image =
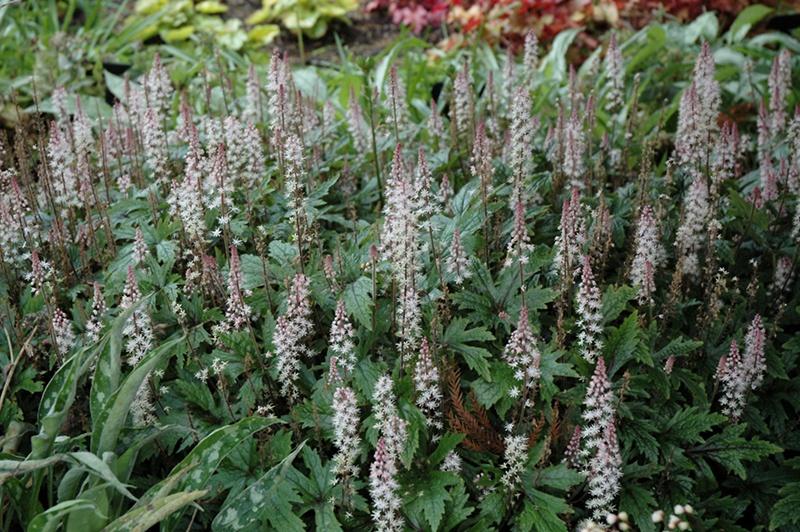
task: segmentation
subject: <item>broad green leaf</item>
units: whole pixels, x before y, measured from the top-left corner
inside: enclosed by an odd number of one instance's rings
[[[86,468],[90,472],[127,497],[135,501],[136,499],[122,482],[116,476],[106,463],[91,452],[79,451],[77,452],[55,454],[45,459],[27,460],[0,460],[0,485],[8,478],[45,468],[60,462],[65,462]]]
[[[122,331],[127,321],[135,310],[135,306],[124,311],[115,318],[109,331],[106,336],[107,340],[104,344],[96,364],[90,395],[90,412],[93,419],[99,416],[105,405],[119,385],[119,379],[121,371],[121,353],[123,345]]]
[[[696,42],[700,39],[708,41],[712,41],[717,37],[719,30],[719,22],[716,15],[713,11],[709,11],[699,16],[684,29],[684,40],[685,44],[691,44]]]
[[[701,434],[710,430],[724,421],[725,417],[720,414],[712,413],[703,410],[699,407],[693,406],[677,411],[667,423],[664,429],[674,437],[676,442],[689,443],[695,443],[703,441]]]
[[[71,499],[55,505],[43,512],[37,515],[29,524],[27,528],[27,532],[54,532],[59,529],[64,518],[73,512],[78,511],[92,511],[97,512],[97,508],[94,502],[86,499]],[[100,519],[106,519],[106,516],[99,514],[96,516]]]
[[[649,366],[653,366],[653,361],[649,351],[641,344],[641,331],[638,322],[638,311],[633,311],[618,328],[610,327],[610,335],[604,349],[607,359],[613,361],[609,372],[609,376],[615,375],[625,364],[634,359]]]
[[[447,531],[452,530],[462,525],[465,520],[473,513],[474,507],[468,505],[469,497],[463,480],[459,479],[458,483],[451,487],[449,491],[450,500],[446,502],[445,509],[445,518],[442,524],[442,530]]]
[[[237,446],[257,432],[280,422],[277,418],[247,417],[235,423],[218,428],[200,441],[179,464],[174,467],[167,479],[184,472],[188,472],[184,478],[178,482],[177,486],[181,491],[192,490],[205,485],[212,474],[216,471],[223,459],[229,455]],[[165,480],[150,489],[148,493],[152,492],[169,480]]]
[[[560,82],[566,79],[567,73],[567,62],[566,55],[569,48],[580,31],[577,29],[571,29],[560,32],[553,41],[549,53],[543,58],[539,70],[543,73],[544,77],[555,82]]]
[[[119,480],[106,463],[94,454],[89,452],[82,451],[69,453],[68,456],[87,468],[93,473],[109,484],[112,487],[130,499],[137,500]]]
[[[685,356],[690,354],[705,344],[701,341],[697,340],[687,340],[682,337],[678,337],[673,339],[665,346],[655,353],[654,358],[659,361],[664,360],[670,356]]]
[[[292,512],[292,503],[303,502],[288,479],[287,475],[295,458],[304,446],[304,441],[289,455],[226,504],[220,511],[212,523],[212,530],[218,531],[263,529],[264,523],[269,522],[273,529],[284,532],[305,530],[303,522]]]
[[[726,39],[731,43],[737,43],[742,41],[749,32],[751,28],[772,12],[773,9],[762,4],[755,4],[747,7],[738,14],[726,35]]]
[[[353,315],[360,325],[364,326],[368,330],[372,331],[372,312],[373,302],[371,294],[372,290],[372,281],[367,277],[362,276],[345,288],[343,296],[346,308],[351,315]]]
[[[164,343],[152,351],[139,362],[110,398],[93,423],[92,444],[92,450],[97,454],[101,455],[106,452],[115,451],[117,440],[139,388],[152,371],[162,360],[175,354],[177,348],[184,340],[183,335]]]
[[[0,486],[9,478],[14,476],[21,475],[44,468],[59,462],[63,460],[63,455],[58,454],[42,459],[12,460],[0,460]]]
[[[189,492],[182,492],[166,496],[153,501],[143,506],[133,508],[104,528],[104,532],[144,532],[179,510],[206,495],[207,490],[198,490]]]
[[[522,512],[519,513],[516,520],[519,530],[523,531],[546,532],[567,532],[566,524],[552,510],[546,506],[536,505],[530,501],[526,500]]]

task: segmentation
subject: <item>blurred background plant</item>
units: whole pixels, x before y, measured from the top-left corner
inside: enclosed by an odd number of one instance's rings
[[[359,4],[358,0],[263,0],[262,7],[251,15],[247,20],[248,24],[256,25],[269,21],[279,21],[284,27],[295,35],[301,34],[312,39],[318,39],[324,36],[328,29],[330,22],[334,20],[348,21],[347,14],[352,12],[358,8]]]
[[[72,0],[66,1],[46,0],[32,0],[23,2],[0,2],[0,122],[10,126],[18,120],[16,105],[24,109],[32,104],[36,95],[49,95],[55,87],[66,86],[87,96],[93,96],[101,101],[105,93],[104,70],[120,72],[131,61],[135,51],[140,47],[138,36],[141,30],[155,20],[155,16],[144,17],[133,24],[122,26],[128,1]],[[93,112],[95,102],[89,102],[87,112]]]
[[[228,10],[228,6],[219,1],[209,0],[198,2],[191,0],[172,1],[168,0],[139,0],[135,6],[134,12],[128,19],[126,25],[136,24],[143,18],[155,16],[155,20],[143,28],[137,36],[140,40],[146,41],[157,37],[167,43],[178,43],[191,42],[197,38],[209,39],[219,46],[238,51],[245,45],[268,45],[280,32],[278,25],[253,23],[247,30],[239,18],[222,18]]]

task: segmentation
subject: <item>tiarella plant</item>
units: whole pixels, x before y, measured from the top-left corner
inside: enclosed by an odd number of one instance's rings
[[[4,369],[0,402],[0,527],[4,530],[396,530],[793,530],[799,526],[800,471],[798,297],[796,266],[800,257],[800,126],[797,39],[777,33],[746,37],[758,14],[750,9],[722,35],[712,14],[685,26],[655,23],[635,33],[616,31],[579,65],[567,60],[576,31],[561,32],[548,48],[529,33],[519,56],[482,46],[452,54],[430,53],[422,41],[406,37],[376,57],[294,68],[290,57],[276,50],[267,69],[225,51],[204,66],[202,76],[175,75],[183,56],[167,45],[145,70],[120,81],[114,105],[101,109],[67,88],[36,95],[49,105],[21,117],[12,135],[0,135],[0,363]]]

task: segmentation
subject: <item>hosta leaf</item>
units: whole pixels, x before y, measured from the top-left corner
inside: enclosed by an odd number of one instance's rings
[[[212,523],[212,530],[252,530],[262,528],[264,523],[268,521],[273,529],[287,532],[305,529],[303,522],[292,512],[292,504],[302,502],[287,476],[293,461],[305,444],[301,443],[294,451],[238,495],[226,503]]]

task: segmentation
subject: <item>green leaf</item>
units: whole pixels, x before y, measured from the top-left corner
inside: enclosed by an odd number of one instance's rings
[[[248,530],[263,529],[263,521],[268,521],[274,529],[282,532],[301,531],[305,529],[303,522],[292,512],[292,504],[302,502],[293,485],[287,478],[292,462],[304,446],[304,441],[289,455],[235,497],[229,500],[217,515],[212,523],[212,530]]]
[[[749,32],[751,28],[772,12],[773,8],[760,4],[755,4],[747,7],[739,13],[726,35],[726,39],[731,43],[737,43],[742,41]]]
[[[189,492],[182,492],[159,498],[145,505],[134,508],[104,528],[104,532],[124,532],[128,531],[135,532],[145,531],[157,524],[179,510],[205,495],[209,490],[197,490]]]
[[[634,311],[618,328],[610,327],[611,333],[604,350],[608,360],[614,360],[608,375],[612,376],[628,362],[633,359],[652,367],[653,363],[650,353],[642,344],[640,340],[641,332],[638,323],[638,312]]]
[[[726,427],[722,433],[713,436],[700,448],[701,452],[730,471],[736,474],[742,479],[747,479],[747,473],[743,461],[758,461],[765,457],[783,451],[780,447],[766,441],[754,437],[746,439],[741,436],[745,429],[745,425],[735,425]]]
[[[440,438],[437,448],[434,451],[430,456],[428,460],[430,465],[433,466],[437,465],[442,462],[449,453],[458,446],[459,443],[465,438],[464,434],[447,433]]]
[[[436,531],[440,525],[445,512],[446,502],[450,500],[450,496],[446,487],[458,482],[457,477],[451,473],[439,471],[432,471],[414,485],[410,492],[411,498],[406,500],[409,512],[423,515],[430,527],[425,529]]]
[[[325,531],[338,532],[343,530],[335,514],[335,506],[327,501],[326,502],[318,504],[314,506],[315,514],[315,522],[316,530]]]
[[[697,349],[703,346],[704,342],[697,340],[687,340],[682,337],[678,337],[673,339],[665,346],[655,353],[654,358],[659,361],[664,360],[671,356],[684,356],[688,355]]]
[[[180,490],[191,490],[205,485],[224,458],[230,454],[236,447],[255,433],[280,422],[278,418],[267,418],[252,416],[215,430],[198,443],[180,463],[173,468],[168,478],[187,470],[187,476],[177,484]],[[158,485],[147,491],[152,492]]]
[[[89,346],[82,349],[67,360],[56,372],[47,385],[43,393],[39,404],[38,415],[40,429],[38,434],[31,438],[31,459],[43,459],[49,455],[54,441],[74,400],[79,379],[88,369],[89,365],[97,351],[95,346]]]
[[[570,468],[564,463],[559,463],[535,472],[534,475],[535,486],[540,487],[548,487],[564,491],[583,481],[585,477],[583,474]]]
[[[657,510],[658,504],[650,491],[642,487],[629,483],[623,483],[623,490],[620,496],[620,510],[628,513],[631,517],[633,521],[642,532],[651,532],[655,531],[655,526],[652,521],[651,516],[653,511]]]
[[[27,528],[27,532],[54,532],[59,529],[64,518],[73,512],[80,511],[94,511],[99,519],[107,519],[101,514],[93,501],[85,499],[71,499],[58,504],[37,515],[29,524]]]
[[[800,526],[800,512],[797,511],[800,506],[800,482],[793,482],[782,487],[779,492],[781,498],[773,507],[770,513],[770,518],[769,529],[774,530],[789,525]]]
[[[368,277],[362,276],[345,288],[343,298],[348,312],[363,326],[371,331],[372,329],[372,310],[373,302],[371,294],[372,290],[372,282]]]
[[[517,524],[520,530],[524,531],[547,532],[567,532],[566,524],[554,513],[548,507],[534,505],[531,501],[525,500],[523,509],[517,517]]]
[[[107,340],[103,346],[96,364],[90,395],[90,412],[93,419],[98,418],[109,399],[118,387],[121,370],[121,353],[123,345],[122,331],[127,321],[137,308],[131,307],[115,318],[109,331],[106,336]]]
[[[101,455],[106,452],[114,452],[118,438],[139,388],[150,373],[163,359],[176,354],[175,348],[183,342],[184,337],[180,336],[166,342],[146,355],[134,368],[120,386],[109,399],[105,407],[100,412],[96,419],[93,419],[92,449],[96,454]]]
[[[463,479],[458,479],[458,483],[453,486],[449,491],[450,499],[446,504],[445,513],[445,519],[442,525],[442,530],[447,531],[452,530],[462,525],[465,520],[473,513],[475,507],[467,506],[469,498]]]
[[[0,460],[0,484],[10,477],[42,469],[59,462],[67,462],[84,468],[94,475],[105,481],[109,485],[127,497],[135,501],[137,500],[117,477],[106,463],[90,452],[80,451],[76,452],[56,454],[46,459],[32,460]]]
[[[719,22],[716,15],[713,11],[709,11],[700,15],[692,22],[685,27],[684,32],[684,42],[687,44],[695,43],[700,38],[707,41],[713,41],[717,37],[719,30]]]
[[[9,478],[17,475],[21,475],[44,468],[48,467],[63,460],[63,455],[58,454],[42,459],[12,460],[0,460],[0,486]]]
[[[445,332],[442,341],[445,346],[463,356],[468,366],[488,382],[492,381],[488,361],[491,357],[489,351],[482,347],[469,344],[473,342],[490,341],[496,338],[483,326],[467,329],[468,320],[459,318],[452,321]]]
[[[525,507],[523,511],[524,516],[520,516],[519,524],[527,530],[534,530],[538,532],[567,532],[566,524],[558,516],[558,514],[571,512],[570,508],[563,499],[534,489],[531,489],[526,486],[526,492],[529,499],[525,501]]]
[[[608,324],[616,320],[626,307],[628,302],[636,296],[636,289],[626,284],[621,286],[611,286],[607,288],[603,296],[602,307],[601,312],[603,317],[602,324]]]
[[[700,407],[694,406],[677,411],[667,423],[664,429],[668,432],[675,438],[675,441],[683,443],[695,443],[703,441],[701,434],[708,431],[715,426],[725,421],[725,416],[719,414],[703,411]]]
[[[558,83],[566,79],[567,73],[567,62],[566,55],[569,48],[580,31],[577,29],[569,29],[559,33],[552,42],[551,49],[541,62],[540,71],[543,72],[544,77],[556,83]]]
[[[130,499],[137,500],[119,480],[106,463],[94,454],[89,452],[82,451],[78,452],[73,452],[67,455],[76,461],[106,482],[112,487]]]
[[[546,399],[552,398],[555,394],[559,392],[559,388],[554,382],[556,377],[565,377],[578,378],[579,374],[575,372],[571,364],[557,361],[563,354],[563,352],[557,351],[551,351],[548,349],[542,352],[540,368],[541,374],[540,384],[542,396]]]

